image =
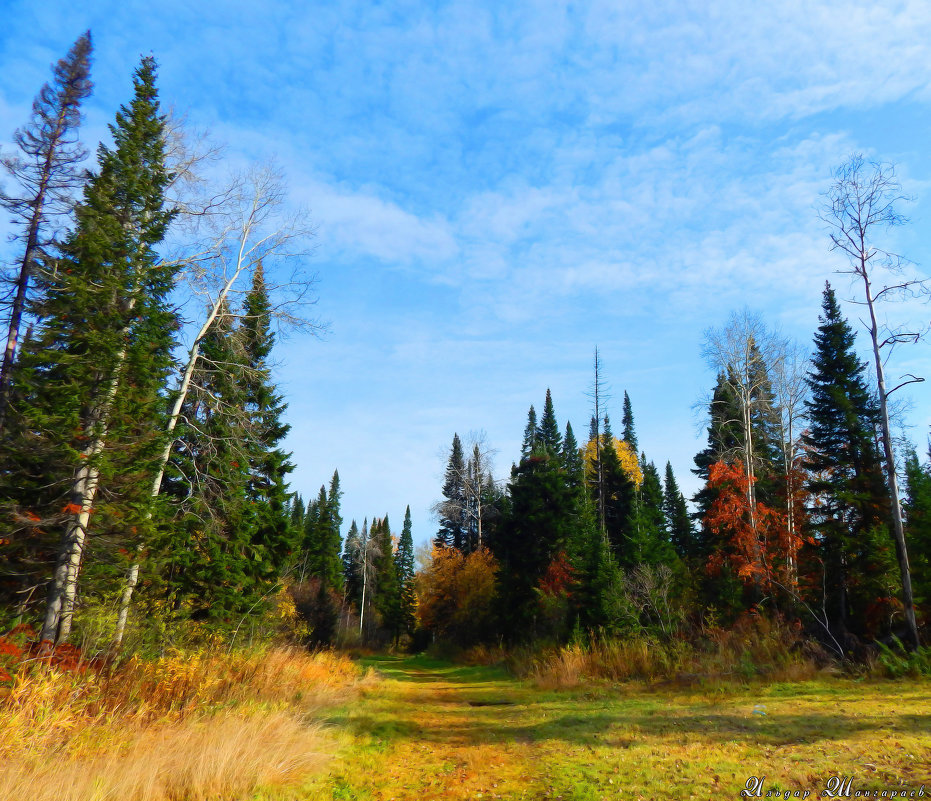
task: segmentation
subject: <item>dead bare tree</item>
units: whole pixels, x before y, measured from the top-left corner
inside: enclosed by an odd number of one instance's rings
[[[592,400],[593,410],[589,440],[594,440],[595,446],[595,459],[597,490],[598,497],[597,504],[598,519],[601,532],[606,538],[603,461],[601,457],[602,440],[601,431],[602,422],[606,415],[604,411],[610,395],[602,378],[600,354],[597,345],[594,352],[593,369],[593,383],[590,391],[586,393]]]
[[[53,219],[70,211],[75,191],[83,184],[85,177],[79,167],[88,154],[76,137],[81,118],[80,105],[91,93],[90,68],[91,38],[88,30],[79,37],[67,55],[55,65],[53,83],[44,85],[34,102],[30,122],[14,134],[14,140],[23,157],[3,157],[0,164],[20,185],[21,195],[13,196],[0,192],[0,204],[14,215],[22,226],[23,253],[18,262],[10,308],[6,344],[0,368],[0,430],[2,430],[10,400],[10,381],[31,282],[43,255],[58,241]]]
[[[902,584],[903,606],[909,644],[916,649],[919,643],[910,571],[897,479],[895,454],[890,424],[889,396],[901,387],[925,380],[913,375],[904,375],[900,384],[887,389],[885,372],[886,362],[897,344],[919,341],[924,332],[889,326],[878,318],[877,304],[894,298],[928,296],[928,285],[924,280],[904,276],[905,260],[900,256],[878,246],[875,241],[881,232],[905,223],[906,219],[897,209],[906,199],[892,165],[866,161],[862,155],[856,153],[834,172],[834,183],[828,191],[821,218],[829,227],[832,248],[846,255],[848,267],[837,272],[849,274],[862,288],[862,298],[852,301],[866,308],[866,320],[861,320],[870,337],[880,410],[880,427],[890,500],[893,531]],[[895,276],[891,283],[884,283],[880,275]]]

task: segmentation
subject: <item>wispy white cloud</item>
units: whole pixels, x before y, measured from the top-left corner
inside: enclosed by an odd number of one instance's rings
[[[421,530],[436,492],[436,450],[458,429],[485,428],[502,450],[517,442],[527,405],[553,385],[559,414],[572,417],[581,436],[587,424],[587,366],[593,344],[601,344],[618,393],[628,388],[641,413],[641,438],[653,459],[671,459],[683,484],[697,441],[688,408],[708,379],[697,355],[703,327],[724,321],[730,309],[750,304],[802,339],[814,329],[821,286],[837,263],[815,211],[833,167],[853,149],[884,157],[883,128],[898,131],[897,154],[910,191],[919,196],[913,227],[897,239],[917,261],[931,259],[927,238],[929,172],[924,137],[900,131],[903,108],[928,116],[931,6],[918,0],[790,0],[777,4],[695,0],[479,3],[463,0],[437,4],[351,0],[308,6],[284,2],[201,4],[169,0],[155,7],[137,0],[75,4],[13,1],[0,36],[0,138],[22,123],[50,65],[86,26],[96,35],[95,94],[88,106],[87,138],[102,137],[117,105],[128,99],[131,72],[143,52],[160,59],[162,96],[229,144],[226,160],[238,166],[275,156],[290,178],[292,199],[310,209],[316,226],[322,316],[335,322],[326,344],[283,344],[300,485],[313,486],[341,466],[350,514],[381,514],[412,500]],[[925,351],[907,364],[931,368]]]

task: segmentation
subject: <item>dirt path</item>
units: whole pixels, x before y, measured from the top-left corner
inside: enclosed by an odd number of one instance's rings
[[[357,742],[350,755],[331,774],[331,793],[320,797],[339,799],[420,799],[449,799],[540,798],[542,789],[534,776],[534,739],[528,713],[534,694],[501,671],[454,666],[422,660],[382,659],[369,663],[385,679],[365,694],[364,702],[331,722],[347,726]]]

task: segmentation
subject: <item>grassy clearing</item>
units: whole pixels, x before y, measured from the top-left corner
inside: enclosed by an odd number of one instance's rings
[[[323,708],[344,701],[360,677],[358,668],[344,656],[285,649],[267,649],[248,652],[178,652],[157,660],[131,659],[119,665],[83,665],[79,661],[63,669],[26,661],[0,686],[0,767],[4,798],[37,801],[172,801],[245,798],[261,788],[290,787],[324,764],[334,749],[333,741],[317,721]]]
[[[931,686],[926,682],[859,681],[831,678],[753,686],[719,684],[711,688],[652,686],[639,682],[591,684],[557,692],[510,679],[501,669],[456,666],[423,658],[369,660],[385,680],[366,689],[359,701],[328,715],[342,743],[341,757],[298,798],[367,800],[502,799],[737,799],[751,776],[766,777],[762,793],[810,790],[810,798],[818,798],[832,776],[850,776],[852,791],[931,788]]]

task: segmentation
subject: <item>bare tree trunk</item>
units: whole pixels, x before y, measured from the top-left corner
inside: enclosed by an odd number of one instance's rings
[[[26,247],[21,264],[14,297],[11,308],[8,333],[0,374],[0,431],[4,430],[6,415],[10,400],[9,396],[13,362],[18,343],[26,296],[32,271],[31,267],[38,248],[38,231],[44,200],[44,192],[47,175],[40,187],[40,193],[36,200],[37,208],[28,228]]]
[[[861,254],[861,274],[864,284],[865,295],[870,317],[869,329],[875,365],[880,406],[880,422],[883,450],[885,459],[896,552],[901,575],[903,596],[903,607],[910,644],[914,648],[918,648],[919,640],[909,562],[904,532],[904,527],[897,480],[895,459],[892,441],[888,407],[888,394],[886,388],[883,363],[880,352],[879,333],[875,312],[872,290],[866,267],[868,256],[864,250]]]

